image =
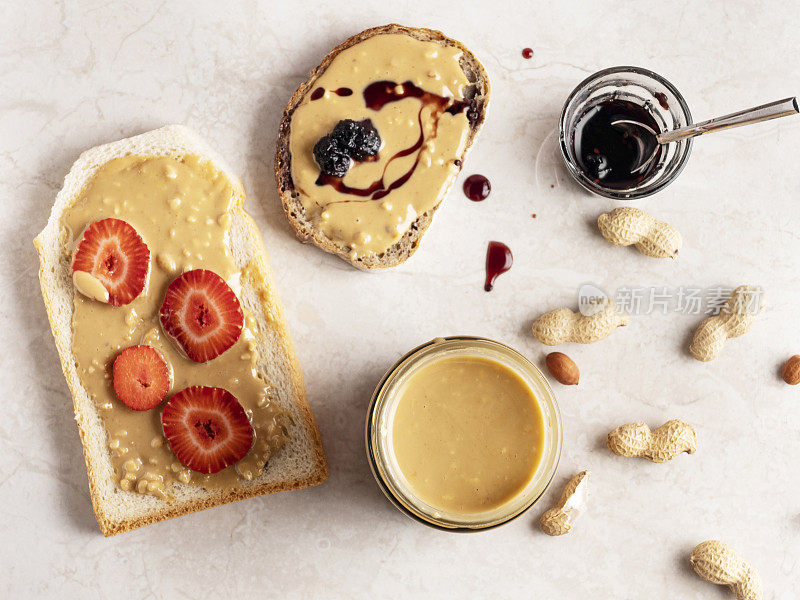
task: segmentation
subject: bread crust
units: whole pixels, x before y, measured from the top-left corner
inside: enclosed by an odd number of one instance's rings
[[[320,433],[306,396],[302,373],[289,334],[282,306],[276,291],[262,237],[256,224],[242,206],[245,196],[243,186],[218,155],[190,130],[181,126],[171,126],[85,151],[72,167],[56,200],[48,224],[34,241],[40,258],[39,275],[43,298],[65,377],[72,396],[87,469],[91,499],[97,520],[104,535],[110,536],[163,520],[231,502],[265,494],[317,485],[327,479],[329,471]],[[289,402],[298,421],[291,427],[288,442],[269,462],[280,461],[281,452],[295,451],[293,444],[303,444],[299,466],[291,463],[295,470],[275,477],[269,468],[259,477],[236,488],[224,490],[208,490],[195,486],[176,484],[169,491],[180,491],[172,502],[118,489],[112,475],[107,444],[107,435],[96,408],[79,380],[71,345],[72,289],[65,290],[59,279],[62,270],[69,269],[70,237],[60,224],[61,216],[78,198],[84,186],[104,163],[119,156],[130,155],[179,157],[195,153],[209,160],[231,180],[235,198],[232,212],[242,247],[233,249],[240,254],[243,272],[241,300],[253,313],[259,325],[255,333],[257,341],[276,364],[259,362],[259,371],[276,368],[282,382],[280,391],[282,405]],[[69,321],[65,321],[65,310],[69,310]]]
[[[306,94],[313,90],[316,82],[339,53],[375,35],[396,33],[408,35],[418,40],[434,42],[447,46],[455,46],[462,51],[461,65],[475,89],[477,118],[471,124],[469,135],[463,153],[458,157],[461,161],[460,172],[466,155],[485,120],[490,94],[490,84],[484,67],[465,45],[436,30],[404,26],[397,24],[388,24],[365,30],[345,40],[328,53],[317,67],[311,71],[309,78],[301,84],[292,96],[285,109],[279,127],[275,161],[275,173],[279,196],[286,215],[298,238],[304,242],[311,242],[325,251],[335,255],[359,269],[366,270],[389,268],[404,262],[416,251],[441,202],[418,217],[399,241],[379,255],[351,258],[349,248],[329,238],[306,218],[305,211],[296,194],[291,173],[290,135],[292,115]],[[448,187],[442,198],[450,191]]]

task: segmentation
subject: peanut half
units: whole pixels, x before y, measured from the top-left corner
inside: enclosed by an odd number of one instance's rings
[[[598,219],[598,228],[605,239],[615,245],[626,246],[634,245],[637,250],[645,255],[656,258],[676,257],[682,245],[682,238],[679,232],[672,226],[664,222],[657,220],[642,210],[632,207],[621,207],[601,215]]]
[[[700,543],[693,550],[690,557],[690,562],[696,573],[702,578],[710,582],[720,585],[728,585],[738,600],[763,600],[763,585],[759,574],[750,563],[742,559],[732,548],[720,541],[712,540]]]
[[[640,422],[623,425],[610,432],[607,437],[608,448],[617,455],[627,457],[641,457],[657,463],[665,462],[671,460],[683,452],[694,453],[697,448],[697,436],[693,428],[683,421],[677,420],[671,420],[652,431],[646,424]]]
[[[717,357],[728,339],[740,336],[747,332],[751,327],[758,313],[763,307],[763,294],[761,289],[755,286],[743,285],[734,289],[718,315],[705,319],[696,330],[689,348],[690,352],[694,358],[700,361],[710,361]],[[757,305],[753,306],[755,300]]]
[[[108,304],[110,295],[108,290],[100,280],[88,272],[78,270],[73,272],[73,282],[76,289],[82,294],[88,298]]]
[[[554,352],[547,355],[545,362],[547,368],[553,378],[564,385],[578,385],[580,373],[578,367],[570,357],[560,352]]]
[[[626,314],[617,312],[614,302],[609,299],[601,310],[590,316],[583,315],[566,308],[559,308],[541,315],[533,324],[532,329],[533,335],[542,343],[548,345],[555,345],[566,342],[575,342],[585,344],[591,343],[604,339],[614,331],[617,327],[627,325],[630,317]]]
[[[585,511],[588,495],[588,487],[589,472],[584,470],[573,477],[567,484],[562,492],[558,504],[544,513],[540,520],[540,529],[549,536],[558,536],[570,532],[578,516]]]

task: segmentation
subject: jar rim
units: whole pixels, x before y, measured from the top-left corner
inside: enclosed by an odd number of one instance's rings
[[[521,353],[506,344],[482,337],[460,335],[434,339],[418,346],[405,354],[384,374],[374,391],[367,411],[365,426],[365,440],[366,452],[371,471],[382,492],[400,511],[417,521],[440,530],[456,532],[470,532],[487,530],[509,522],[523,514],[539,500],[552,481],[559,463],[563,438],[561,415],[554,393],[542,371]],[[377,412],[386,409],[385,392],[397,373],[420,359],[434,361],[451,349],[468,350],[472,347],[477,350],[488,349],[498,352],[499,362],[525,379],[534,379],[543,393],[534,393],[551,440],[549,446],[546,440],[538,465],[525,488],[492,512],[501,512],[501,516],[485,521],[457,521],[445,518],[439,519],[419,507],[423,502],[416,504],[406,495],[399,493],[398,481],[387,468],[387,457],[381,452],[379,442],[384,441],[385,435],[379,431],[378,422],[383,415]],[[515,361],[512,365],[502,361],[503,356]],[[525,497],[525,502],[513,505],[514,501]],[[427,350],[432,346],[440,344],[439,350]],[[535,493],[525,494],[532,485]]]

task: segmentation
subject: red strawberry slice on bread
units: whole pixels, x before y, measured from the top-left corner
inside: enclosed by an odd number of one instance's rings
[[[201,363],[215,358],[233,346],[240,337],[243,325],[243,314],[238,299],[225,280],[212,271],[200,269],[185,272],[169,284],[160,312],[160,318],[163,329],[177,344],[191,360]]]
[[[165,437],[179,461],[192,470],[206,474],[213,474],[235,463],[245,456],[252,446],[253,434],[251,425],[243,408],[234,395],[222,388],[199,386],[193,386],[184,389],[172,396],[165,406],[162,415],[162,425]]]
[[[113,218],[108,218],[91,223],[83,232],[73,252],[72,272],[80,271],[87,272],[102,283],[109,293],[109,303],[114,306],[121,306],[131,302],[142,293],[148,276],[150,263],[150,251],[134,227],[125,221]]]
[[[113,364],[113,385],[118,399],[133,410],[140,411],[148,410],[156,407],[161,403],[169,391],[172,383],[171,371],[167,363],[159,352],[151,346],[139,345],[127,348],[118,355]]]

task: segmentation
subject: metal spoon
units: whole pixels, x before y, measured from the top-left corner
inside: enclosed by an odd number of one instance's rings
[[[649,126],[637,121],[622,119],[611,122],[612,126],[623,124],[636,125],[653,136],[656,143],[652,145],[654,149],[648,159],[630,172],[635,173],[642,170],[650,164],[657,154],[658,145],[679,141],[709,133],[791,115],[800,112],[796,98],[792,97],[708,120],[700,123],[688,125],[674,130],[658,133]]]

